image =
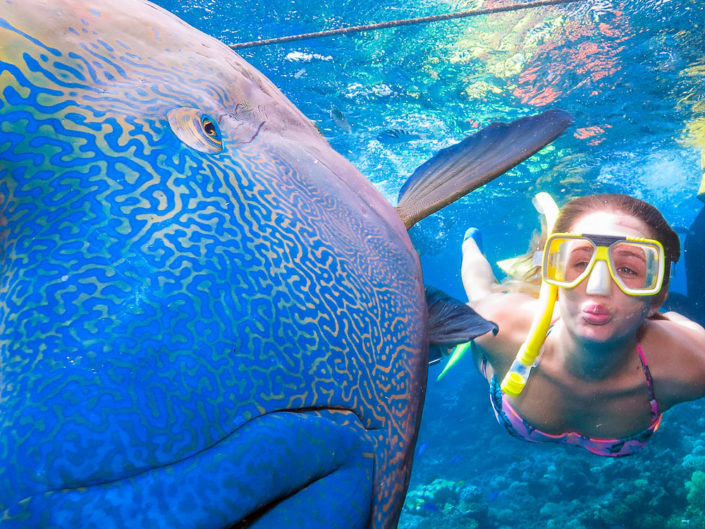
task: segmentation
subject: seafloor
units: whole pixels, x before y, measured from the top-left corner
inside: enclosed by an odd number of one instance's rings
[[[449,380],[433,381],[440,369],[432,368],[427,406],[416,456],[414,471],[399,529],[455,528],[472,529],[689,529],[705,527],[705,440],[702,436],[705,405],[697,402],[676,407],[665,414],[660,427],[648,445],[635,455],[619,458],[599,457],[575,447],[529,443],[510,437],[495,421],[484,381],[476,374],[467,372],[472,363],[468,361]]]

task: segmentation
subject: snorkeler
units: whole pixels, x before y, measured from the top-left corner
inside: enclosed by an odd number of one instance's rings
[[[477,366],[489,381],[491,402],[498,420],[513,436],[530,441],[568,443],[605,456],[626,456],[642,448],[659,426],[662,413],[676,404],[705,396],[705,328],[674,312],[658,313],[667,296],[670,267],[680,256],[680,240],[655,207],[625,194],[586,195],[563,206],[545,244],[540,271],[543,287],[553,289],[556,303],[541,302],[528,293],[499,287],[490,266],[472,235],[463,242],[462,279],[472,308],[500,327],[496,336],[489,334],[474,340],[473,355]],[[525,379],[517,376],[515,358],[543,310],[547,329],[539,337],[540,356]],[[512,377],[522,381],[512,386]]]

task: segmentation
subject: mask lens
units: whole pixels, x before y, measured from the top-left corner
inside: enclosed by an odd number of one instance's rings
[[[644,243],[618,242],[610,248],[610,255],[612,270],[618,280],[629,289],[638,290],[648,290],[654,288],[658,282],[659,270],[659,252],[656,246]]]
[[[595,247],[589,240],[581,239],[577,239],[572,241],[567,241],[564,245],[565,261],[564,259],[565,273],[565,280],[572,283],[580,278],[587,270],[593,258],[595,251]]]
[[[579,282],[589,270],[596,250],[595,246],[589,239],[580,237],[555,237],[549,241],[547,248],[547,256],[544,266],[544,274],[546,279],[565,286],[573,286]]]

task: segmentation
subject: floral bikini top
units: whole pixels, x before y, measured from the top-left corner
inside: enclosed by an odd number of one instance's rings
[[[496,416],[499,423],[505,426],[509,433],[518,438],[533,442],[548,442],[568,444],[578,446],[598,455],[613,457],[619,457],[633,454],[643,447],[660,425],[662,415],[659,411],[653,388],[653,380],[641,347],[637,344],[637,349],[647,385],[651,410],[651,422],[646,429],[634,435],[620,439],[606,439],[589,437],[578,432],[568,432],[561,434],[552,434],[546,433],[534,427],[516,412],[500,389],[500,383],[495,375],[490,382],[490,400]],[[485,362],[483,357],[483,372]]]

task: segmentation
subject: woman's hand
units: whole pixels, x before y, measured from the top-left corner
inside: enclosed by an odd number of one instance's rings
[[[497,282],[490,264],[487,260],[473,237],[468,237],[463,241],[462,248],[462,253],[461,278],[469,301],[471,305],[484,298],[493,292],[493,287]]]

